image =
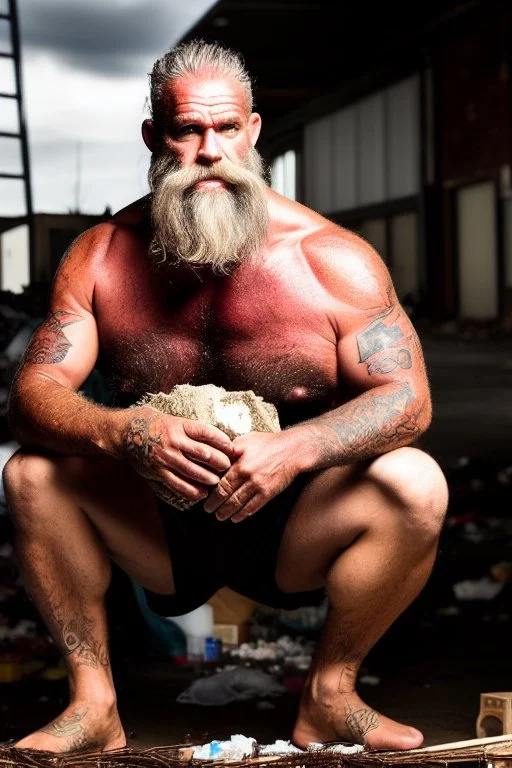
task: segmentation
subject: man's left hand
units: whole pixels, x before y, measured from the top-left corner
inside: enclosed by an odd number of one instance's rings
[[[300,463],[300,453],[301,443],[293,429],[277,433],[253,432],[237,437],[233,442],[233,451],[238,457],[213,490],[204,504],[204,509],[211,513],[215,512],[219,521],[231,518],[232,522],[239,522],[254,514],[273,498],[289,486],[302,469]]]

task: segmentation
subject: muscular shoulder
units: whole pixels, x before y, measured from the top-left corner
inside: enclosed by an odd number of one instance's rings
[[[389,272],[381,257],[371,245],[360,236],[332,222],[324,220],[323,225],[313,232],[306,235],[301,242],[303,254],[315,276],[331,296],[356,310],[366,310],[388,305],[393,288]]]
[[[81,306],[91,309],[93,302],[95,289],[108,269],[113,253],[128,249],[129,244],[139,239],[146,222],[144,198],[121,210],[110,220],[99,224],[86,230],[75,239],[64,255],[55,276],[52,289],[52,298],[53,302],[65,299],[67,303],[78,302]]]
[[[282,241],[295,253],[299,252],[309,272],[332,298],[356,309],[360,309],[389,304],[389,295],[393,290],[389,272],[381,257],[370,244],[361,237],[324,217],[306,206],[271,193],[270,201],[271,219],[277,239]]]

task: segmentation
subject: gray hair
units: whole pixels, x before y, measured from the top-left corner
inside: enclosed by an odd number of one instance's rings
[[[162,114],[164,88],[167,83],[187,75],[194,75],[207,71],[233,76],[244,88],[247,102],[248,112],[252,112],[253,102],[251,77],[246,69],[241,54],[236,52],[217,43],[211,43],[201,39],[195,39],[191,41],[183,43],[172,49],[154,63],[150,77],[150,91],[151,109],[153,120],[158,123]]]

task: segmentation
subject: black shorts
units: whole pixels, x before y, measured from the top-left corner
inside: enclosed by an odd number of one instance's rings
[[[326,594],[323,588],[304,592],[284,593],[277,586],[275,574],[279,548],[286,524],[296,501],[312,476],[302,474],[286,489],[252,516],[237,524],[227,521],[218,521],[215,515],[205,512],[201,502],[188,510],[181,511],[159,500],[159,504],[171,558],[176,592],[172,595],[160,595],[144,589],[149,608],[160,615],[173,616],[185,614],[204,604],[220,589],[226,586],[238,593],[270,607],[292,611],[303,606],[317,605],[324,600]]]

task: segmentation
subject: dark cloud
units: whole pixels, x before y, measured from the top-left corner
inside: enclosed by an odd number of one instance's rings
[[[19,8],[22,45],[29,50],[44,50],[72,67],[108,75],[140,74],[141,60],[160,55],[170,48],[213,3],[208,0],[104,0],[89,0],[85,2],[74,0],[21,0]]]

